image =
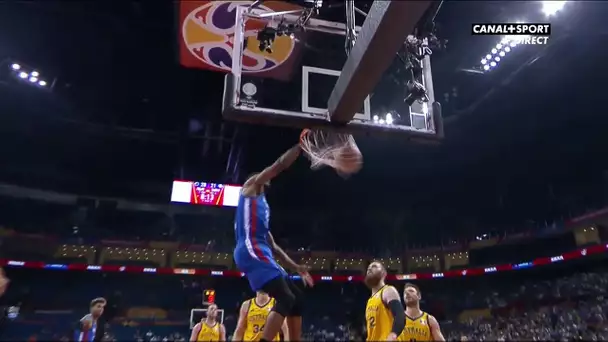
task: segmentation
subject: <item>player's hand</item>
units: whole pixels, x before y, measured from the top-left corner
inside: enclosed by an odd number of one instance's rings
[[[6,290],[10,281],[5,275],[3,270],[4,269],[0,268],[0,296],[2,296]]]
[[[392,332],[387,336],[386,340],[389,341],[396,341],[398,336],[394,333]]]
[[[305,286],[309,286],[310,287],[314,286],[314,282],[311,276],[308,271],[309,271],[310,267],[306,265],[297,265],[296,270],[296,271],[301,277],[303,281]]]

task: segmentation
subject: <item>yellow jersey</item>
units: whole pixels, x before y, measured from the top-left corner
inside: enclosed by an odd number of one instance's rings
[[[249,300],[249,307],[246,320],[247,322],[247,326],[244,335],[244,341],[259,341],[262,337],[263,332],[266,321],[267,318],[275,304],[275,299],[271,298],[265,305],[260,305],[256,302],[255,298]],[[281,339],[278,333],[273,341],[278,341]]]
[[[382,292],[389,287],[389,285],[385,285],[368,299],[366,307],[365,318],[366,316],[367,341],[381,341],[386,340],[387,336],[391,333],[394,318],[390,310],[382,300]]]
[[[213,326],[210,326],[205,322],[204,321],[199,324],[201,324],[201,328],[197,336],[197,341],[219,341],[220,339],[220,325],[217,321]]]
[[[429,315],[423,311],[422,314],[417,317],[413,318],[406,316],[406,323],[405,327],[403,331],[400,335],[398,339],[399,341],[408,342],[412,342],[431,341],[433,340],[430,327],[428,319]]]

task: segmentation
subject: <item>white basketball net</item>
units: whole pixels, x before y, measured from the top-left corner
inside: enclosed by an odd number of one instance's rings
[[[340,169],[339,161],[344,162],[343,155],[341,161],[337,159],[339,151],[344,147],[349,146],[355,151],[359,151],[355,141],[352,135],[321,130],[322,129],[312,129],[304,131],[301,137],[301,145],[302,149],[308,156],[311,162],[311,169],[318,169],[324,166],[329,166],[336,169]]]

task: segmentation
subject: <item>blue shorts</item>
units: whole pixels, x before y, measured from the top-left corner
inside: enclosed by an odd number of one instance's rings
[[[237,245],[234,251],[234,260],[239,270],[245,274],[253,291],[259,291],[267,282],[280,276],[287,276],[287,274],[283,268],[277,264],[273,257],[270,253],[262,253],[261,255],[251,254],[245,245]]]

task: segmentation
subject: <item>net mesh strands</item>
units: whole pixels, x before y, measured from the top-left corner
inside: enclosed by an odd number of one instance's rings
[[[311,161],[311,169],[315,170],[325,166],[329,166],[341,172],[349,173],[348,166],[360,163],[361,159],[361,155],[354,139],[352,135],[319,129],[304,129],[300,136],[300,144],[303,150]]]

